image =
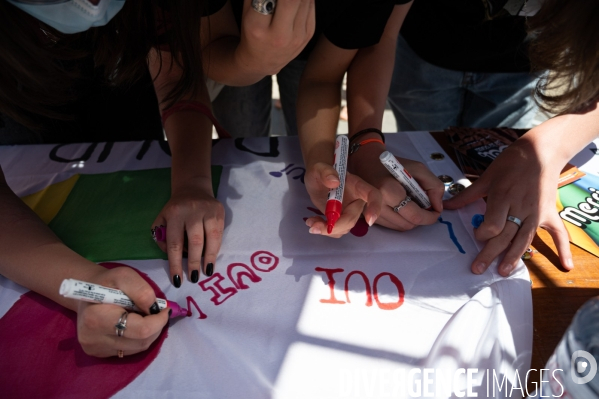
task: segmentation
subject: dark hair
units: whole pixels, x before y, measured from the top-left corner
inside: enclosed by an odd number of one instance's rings
[[[599,90],[599,2],[595,0],[544,0],[541,8],[537,15],[529,19],[529,32],[531,36],[530,57],[533,68],[538,71],[551,71],[548,75],[539,81],[535,90],[536,100],[543,109],[557,114],[579,112],[596,101]]]
[[[171,62],[177,63],[183,71],[180,79],[163,101],[171,105],[186,94],[195,94],[203,81],[199,32],[204,2],[197,0],[162,1],[158,0],[127,0],[123,8],[107,25],[76,34],[63,34],[51,28],[5,1],[0,0],[0,112],[33,130],[43,130],[43,118],[66,120],[74,118],[68,113],[66,105],[75,101],[79,92],[91,75],[102,74],[110,85],[126,87],[134,82],[147,71],[147,55],[152,48],[171,51]],[[166,69],[172,65],[160,65]]]

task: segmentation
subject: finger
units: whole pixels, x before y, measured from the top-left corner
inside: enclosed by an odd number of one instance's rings
[[[288,31],[292,35],[295,23],[300,7],[304,1],[292,0],[278,0],[277,2],[275,11],[270,25],[279,33]]]
[[[166,221],[162,215],[159,215],[155,220],[152,225],[151,232],[152,238],[153,238],[155,242],[162,251],[166,253],[167,251],[166,241],[160,241],[155,238],[156,236],[156,232],[157,228],[166,226]]]
[[[523,217],[522,211],[510,208],[508,203],[507,203],[496,196],[487,197],[487,206],[483,221],[477,229],[475,229],[475,238],[481,241],[486,241],[498,235],[503,231],[506,224],[515,224],[512,222],[508,222],[507,219],[508,214],[519,217]]]
[[[435,211],[429,211],[421,208],[413,201],[412,201],[398,211],[400,212],[398,213],[393,212],[400,217],[406,220],[410,223],[416,226],[425,225],[429,225],[433,224],[437,222],[440,215],[440,213]]]
[[[329,189],[333,189],[338,187],[340,183],[339,176],[337,172],[333,166],[323,163],[319,163],[315,165],[315,171],[320,181],[323,185]]]
[[[309,2],[308,17],[306,21],[306,25],[305,29],[308,36],[308,40],[312,38],[315,32],[316,21],[315,20],[315,0],[310,0]]]
[[[252,6],[252,0],[245,0],[244,2],[242,16],[242,26],[251,27],[250,29],[263,30],[268,29],[270,25],[273,18],[273,14],[267,15],[262,14],[254,10]]]
[[[190,222],[186,227],[188,240],[188,259],[187,263],[189,280],[193,283],[197,283],[199,280],[199,273],[202,263],[202,254],[204,246],[204,227],[201,220],[199,221]]]
[[[204,258],[204,272],[207,276],[211,276],[214,271],[217,256],[220,250],[224,227],[224,210],[222,217],[218,216],[204,220],[204,225],[206,240]]]
[[[486,183],[483,179],[483,176],[481,178],[468,187],[458,194],[447,200],[442,202],[445,209],[458,209],[477,200],[486,196],[488,188]]]
[[[445,191],[445,187],[438,177],[433,174],[424,164],[417,162],[419,163],[409,164],[409,170],[413,177],[428,196],[432,206],[432,209],[440,213],[443,209],[443,205],[442,198]]]
[[[306,222],[306,223],[310,228],[309,227],[309,232],[310,234],[319,235],[323,235],[324,232],[326,236],[327,228],[327,222],[321,217],[317,216],[315,217],[309,218]]]
[[[298,35],[300,32],[304,32],[306,36],[306,40],[309,40],[313,33],[313,30],[310,30],[311,22],[310,20],[314,20],[315,16],[314,11],[314,0],[301,0],[296,16],[294,23],[294,30]]]
[[[361,215],[365,205],[364,201],[360,200],[356,200],[344,206],[341,216],[337,221],[330,235],[328,234],[322,234],[330,236],[334,238],[338,238],[350,232],[350,231],[356,224]]]
[[[471,266],[473,273],[478,274],[484,273],[489,266],[510,244],[512,239],[516,235],[518,228],[517,224],[512,223],[507,224],[502,232],[488,241],[476,257]]]
[[[121,337],[116,336],[116,329],[113,325],[110,335],[117,339],[115,342],[118,344],[118,339],[121,338],[125,338],[128,340],[146,340],[160,333],[161,329],[169,322],[169,309],[163,309],[159,314],[143,316],[136,313],[129,313],[127,317],[126,329]],[[133,347],[126,347],[129,349],[133,349]],[[126,349],[122,347],[119,349]]]
[[[169,264],[170,275],[173,285],[177,288],[181,287],[182,265],[182,255],[184,244],[184,227],[183,222],[176,219],[170,219],[167,230],[167,253]]]
[[[160,312],[156,301],[156,296],[154,291],[150,284],[133,269],[128,267],[117,267],[109,271],[108,276],[109,280],[104,284],[109,287],[118,289],[124,292],[136,305],[141,311],[147,314],[154,314]]]
[[[355,196],[366,203],[363,213],[366,221],[371,227],[374,224],[382,211],[383,201],[381,192],[377,189],[358,177],[350,173],[347,173],[346,184],[348,186],[353,184]]]
[[[570,246],[570,241],[568,232],[564,225],[563,221],[560,218],[557,213],[553,213],[549,221],[541,225],[544,229],[548,231],[556,245],[562,266],[567,270],[572,270],[574,266]]]
[[[536,223],[528,223],[525,221],[513,239],[509,248],[504,257],[499,264],[498,269],[499,274],[506,277],[515,269],[521,259],[522,256],[530,246],[536,232]]]
[[[394,230],[401,231],[407,231],[412,229],[416,226],[394,212],[392,208],[388,207],[384,207],[380,215],[376,222],[377,224]]]
[[[164,309],[161,313],[156,315],[143,317],[134,313],[129,313],[127,323],[127,327],[121,337],[114,334],[109,336],[110,340],[109,344],[105,346],[105,350],[108,356],[113,356],[118,350],[122,350],[124,356],[131,355],[147,350],[150,346],[159,336],[162,330],[167,323],[169,318],[167,309]]]

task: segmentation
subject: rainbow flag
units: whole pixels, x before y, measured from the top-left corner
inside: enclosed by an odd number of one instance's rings
[[[133,171],[122,171],[104,174],[79,174],[59,183],[53,184],[36,193],[23,197],[23,201],[38,214],[41,218],[67,246],[91,261],[98,262],[113,260],[148,259],[167,259],[166,254],[160,250],[151,237],[152,223],[162,208],[170,198],[170,168]],[[212,166],[213,189],[216,197],[222,171],[222,166]]]

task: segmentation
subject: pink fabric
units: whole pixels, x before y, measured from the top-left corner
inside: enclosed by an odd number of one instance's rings
[[[52,397],[108,398],[126,386],[148,367],[158,354],[163,342],[169,333],[166,326],[158,338],[147,351],[120,359],[116,357],[102,359],[89,356],[84,353],[77,339],[76,324],[76,313],[69,310],[34,292],[28,292],[22,296],[0,320],[0,341],[11,345],[0,345],[0,385],[3,397],[12,398]],[[145,274],[136,270],[152,287],[159,298],[166,298],[158,286]],[[115,263],[104,263],[103,266],[110,268],[127,265]]]

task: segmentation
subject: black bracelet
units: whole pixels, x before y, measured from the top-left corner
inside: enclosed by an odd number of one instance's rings
[[[350,138],[350,142],[349,143],[351,147],[351,142],[358,138],[360,136],[369,133],[375,133],[379,134],[384,144],[385,142],[385,137],[383,133],[378,129],[374,128],[369,128],[362,130],[357,133]]]

